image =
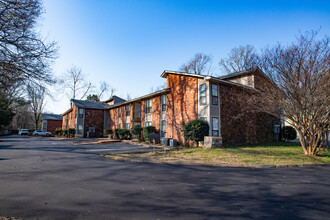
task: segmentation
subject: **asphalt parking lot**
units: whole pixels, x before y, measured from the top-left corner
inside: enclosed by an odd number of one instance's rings
[[[42,138],[10,136],[11,137],[0,137],[0,216],[14,217],[25,219],[329,219],[330,189],[330,167],[274,168],[261,169],[249,168],[235,168],[139,163],[119,161],[115,161],[97,156],[106,153],[133,150],[138,147],[124,143],[117,143],[93,145],[78,145],[74,140],[57,140],[50,138]]]

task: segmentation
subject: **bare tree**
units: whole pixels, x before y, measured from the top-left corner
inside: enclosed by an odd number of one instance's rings
[[[46,92],[45,88],[41,86],[29,85],[27,88],[28,95],[28,99],[30,103],[33,114],[33,118],[36,131],[39,127],[39,124],[41,119],[41,115],[43,111],[45,103],[44,103]]]
[[[56,56],[57,48],[55,42],[46,43],[38,34],[35,30],[37,18],[42,14],[42,6],[40,0],[0,0],[0,77],[1,87],[8,83],[6,86],[10,85],[17,86],[14,82],[19,81],[36,83],[37,82],[43,82],[50,83],[54,82],[52,75],[50,73],[50,63]]]
[[[178,69],[181,71],[188,72],[186,73],[201,74],[210,74],[210,73],[212,66],[212,58],[210,55],[206,55],[202,53],[196,53],[194,57],[189,61],[185,64],[184,64]]]
[[[85,80],[85,76],[82,72],[82,70],[74,66],[72,68],[68,70],[66,74],[63,75],[61,81],[60,79],[60,83],[62,83],[64,87],[67,91],[67,95],[68,95],[70,99],[75,99],[78,97],[79,99],[83,99],[93,87],[92,83]]]
[[[228,73],[239,72],[244,70],[249,69],[255,66],[257,66],[258,62],[258,56],[253,46],[249,45],[245,45],[247,46],[242,46],[235,48],[233,48],[226,59],[221,59],[219,63],[220,67],[226,71]]]
[[[301,145],[306,155],[316,155],[320,149],[322,141],[324,140],[324,132],[328,131],[330,127],[330,60],[329,37],[327,36],[319,40],[316,39],[317,32],[310,31],[297,37],[296,41],[286,47],[279,44],[271,48],[266,48],[262,57],[263,69],[272,82],[273,86],[265,86],[263,93],[268,97],[263,101],[272,102],[274,107],[274,105],[279,106],[283,109],[283,113],[288,123],[296,129],[299,135]],[[274,109],[266,108],[267,104],[262,102],[258,102],[259,107],[266,112],[273,113]]]
[[[128,93],[127,92],[126,99],[128,101],[130,101],[132,98],[130,94]]]
[[[99,89],[100,91],[98,95],[98,98],[101,99],[103,94],[109,91],[109,89],[111,89],[109,84],[107,82],[103,81],[99,83],[101,84],[100,85]]]
[[[51,72],[50,65],[57,55],[57,47],[55,42],[46,42],[46,39],[42,38],[36,30],[37,24],[37,20],[43,12],[41,0],[0,0],[0,96],[8,101],[9,108],[15,112],[20,105],[22,98],[26,93],[25,86],[31,83],[36,84],[46,83],[50,84],[54,82]]]

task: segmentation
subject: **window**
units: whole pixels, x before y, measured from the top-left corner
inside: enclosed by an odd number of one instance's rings
[[[161,98],[161,111],[166,111],[166,95],[162,95]]]
[[[217,137],[219,136],[219,121],[218,117],[212,117],[212,136]]]
[[[152,122],[150,121],[146,121],[145,123],[145,127],[150,126],[152,126]]]
[[[119,107],[118,114],[119,119],[121,116],[121,107]]]
[[[145,102],[145,113],[147,114],[152,112],[152,99],[147,99]]]
[[[200,88],[200,105],[206,105],[206,87],[205,83],[203,84],[201,84],[199,90]]]
[[[138,103],[134,103],[134,116],[133,114],[134,118],[135,119],[140,119],[141,117],[141,104],[139,101]]]
[[[199,117],[199,119],[206,121],[207,121],[207,118],[205,117]]]
[[[129,116],[130,116],[130,104],[127,104],[125,107],[125,113],[126,117]]]
[[[218,85],[216,84],[212,84],[212,105],[218,105]]]
[[[84,110],[85,109],[79,109],[79,116],[77,117],[82,118],[83,118]]]
[[[128,129],[129,131],[130,127],[130,123],[125,123],[125,129]]]
[[[160,133],[160,137],[163,138],[165,137],[165,135],[166,131],[165,133],[166,127],[166,121],[165,120],[161,120]]]
[[[119,121],[118,125],[118,129],[121,129],[121,123]]]
[[[78,134],[83,134],[83,126],[84,125],[80,124],[78,126]]]

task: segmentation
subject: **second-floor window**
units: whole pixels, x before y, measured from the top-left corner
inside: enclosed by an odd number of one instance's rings
[[[119,107],[118,112],[118,118],[121,118],[121,107]]]
[[[205,83],[203,84],[201,84],[199,88],[200,90],[200,105],[206,105],[206,87]]]
[[[166,111],[166,94],[165,94],[161,96],[161,111]]]
[[[147,99],[145,102],[145,112],[146,114],[151,113],[152,113],[152,99]]]
[[[84,110],[85,109],[79,109],[79,113],[78,117],[81,118],[83,118]]]
[[[138,103],[134,103],[134,119],[140,119],[141,117],[141,104],[139,101]]]
[[[212,84],[212,105],[218,105],[218,85],[216,84]]]
[[[126,118],[128,116],[130,116],[130,104],[127,104],[125,107],[125,114]]]

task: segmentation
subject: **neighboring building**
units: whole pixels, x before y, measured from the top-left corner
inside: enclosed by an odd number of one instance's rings
[[[129,129],[135,125],[141,125],[143,127],[151,125],[155,126],[161,138],[172,138],[177,140],[181,144],[185,142],[182,130],[183,124],[195,119],[200,118],[205,120],[210,124],[209,136],[221,138],[224,144],[252,144],[269,141],[273,141],[273,125],[280,123],[279,119],[262,112],[255,112],[252,105],[250,111],[242,110],[252,93],[257,91],[262,88],[269,79],[265,76],[259,68],[254,68],[249,70],[221,77],[216,77],[171,71],[164,71],[160,77],[167,79],[167,88],[135,99],[117,104],[113,104],[107,108],[110,113],[110,119],[109,128],[113,130],[117,128],[124,128]]]
[[[55,135],[55,129],[57,128],[61,128],[62,126],[62,118],[64,118],[60,115],[52,114],[42,114],[41,119],[42,117],[42,129],[43,131],[47,131],[52,133],[52,135]]]
[[[65,130],[70,128],[75,129],[76,133],[76,137],[93,137],[91,136],[99,137],[103,137],[104,129],[109,127],[109,111],[105,109],[111,105],[106,103],[116,103],[126,101],[116,96],[114,96],[108,100],[104,102],[100,102],[81,100],[71,99],[71,108],[61,115],[63,116],[62,129]]]

